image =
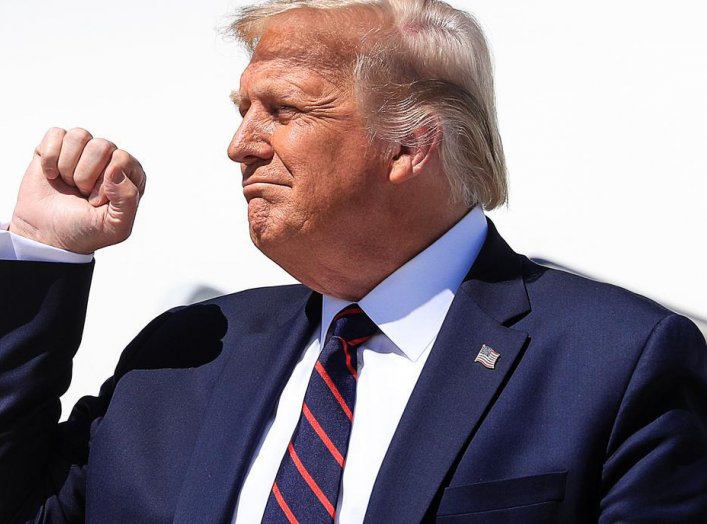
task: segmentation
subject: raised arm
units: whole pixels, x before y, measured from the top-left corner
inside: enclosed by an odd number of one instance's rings
[[[102,416],[110,396],[110,380],[104,387],[99,398],[81,400],[68,423],[59,425],[60,407],[59,398],[69,387],[73,357],[80,343],[93,264],[76,264],[0,261],[0,523],[31,520],[50,521],[82,521],[84,469],[86,463],[91,425]],[[93,138],[87,131],[80,129],[68,130],[50,129],[36,150],[22,182],[9,232],[49,245],[77,253],[91,253],[100,248],[123,241],[130,235],[141,195],[145,186],[145,174],[136,159],[107,140]]]

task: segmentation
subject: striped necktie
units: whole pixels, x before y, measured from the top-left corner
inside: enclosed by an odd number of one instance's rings
[[[281,463],[269,496],[262,522],[267,524],[276,523],[334,523],[339,490],[351,431],[356,391],[357,371],[357,347],[371,337],[378,329],[357,304],[351,304],[334,317],[333,334],[322,350],[309,381],[299,420]]]

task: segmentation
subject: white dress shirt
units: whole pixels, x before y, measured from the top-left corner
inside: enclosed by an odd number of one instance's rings
[[[354,417],[335,521],[343,524],[362,523],[377,475],[399,422],[457,290],[477,256],[486,237],[487,225],[482,210],[475,208],[438,240],[387,278],[357,303],[382,331],[358,348],[358,376]],[[254,455],[239,496],[233,521],[237,524],[250,524],[261,521],[271,488],[291,437],[297,424],[310,376],[327,336],[333,318],[348,302],[324,295],[321,325],[306,347],[281,395],[274,417],[269,424]]]
[[[0,260],[18,260],[44,262],[87,263],[92,261],[94,255],[86,255],[74,253],[60,249],[25,238],[7,231],[8,223],[0,222]]]
[[[477,256],[486,237],[487,224],[483,213],[477,206],[434,243],[392,274],[357,303],[381,330],[357,349],[358,361],[358,376],[354,417],[336,513],[336,523],[362,523],[377,475],[399,422],[457,290]],[[303,352],[281,394],[275,414],[265,429],[252,460],[239,496],[233,519],[234,524],[251,524],[262,520],[266,504],[282,458],[297,424],[309,379],[335,315],[350,303],[330,296],[324,296],[320,329],[315,332]],[[34,242],[0,229],[0,259],[89,263],[93,255],[79,255]]]

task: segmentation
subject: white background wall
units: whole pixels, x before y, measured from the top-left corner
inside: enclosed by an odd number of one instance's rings
[[[707,318],[707,241],[707,33],[703,27],[707,12],[703,1],[598,0],[586,6],[564,0],[526,1],[477,0],[452,4],[474,11],[488,32],[495,56],[501,129],[508,157],[512,190],[509,208],[491,214],[504,236],[520,252],[551,259],[604,280],[610,280],[679,308]],[[83,345],[75,361],[75,379],[64,400],[65,409],[82,395],[95,393],[101,381],[110,375],[122,348],[150,318],[179,301],[185,286],[199,282],[229,291],[292,280],[253,248],[248,240],[239,171],[227,158],[224,150],[240,119],[226,96],[236,86],[246,58],[234,44],[223,41],[215,32],[238,3],[225,0],[102,1],[92,0],[0,0],[0,217],[10,217],[18,184],[35,146],[48,126],[82,127],[111,140],[141,159],[150,179],[133,237],[125,244],[99,252]]]

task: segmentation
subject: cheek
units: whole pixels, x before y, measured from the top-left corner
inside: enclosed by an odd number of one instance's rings
[[[336,141],[329,140],[325,137],[318,137],[315,133],[293,132],[277,140],[273,140],[273,145],[279,166],[285,176],[289,177],[292,189],[290,196],[294,208],[304,209],[310,208],[320,200],[327,191],[327,185],[335,180],[338,172],[336,158],[338,147]]]
[[[295,216],[289,217],[289,222],[309,221],[311,227],[323,220],[329,221],[354,206],[359,207],[364,203],[371,202],[381,183],[385,178],[379,152],[371,150],[365,130],[359,129],[335,129],[314,125],[289,126],[274,134],[272,142],[279,166],[291,177],[292,187],[289,204],[290,211]]]
[[[303,126],[288,129],[282,133],[273,135],[273,150],[292,177],[295,183],[299,181],[308,181],[311,177],[332,164],[340,147],[337,137],[324,133],[319,132],[312,126]]]

